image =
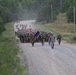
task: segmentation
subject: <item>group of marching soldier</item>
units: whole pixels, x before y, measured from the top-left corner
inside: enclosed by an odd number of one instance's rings
[[[41,35],[43,36],[43,40],[46,36],[48,39],[47,39],[49,43],[49,45],[51,45],[52,49],[54,48],[55,36],[53,32],[47,33],[49,34],[45,36],[45,35],[44,31]],[[57,38],[58,43],[60,46],[62,36],[60,35],[62,34],[58,34],[56,38]],[[39,31],[37,31],[35,35],[37,39],[39,36]],[[44,33],[44,37],[43,35]],[[46,40],[46,39],[45,38],[45,40]]]
[[[40,32],[41,31],[36,31],[34,35],[36,37],[34,38],[43,42],[41,43],[44,43],[42,39],[44,39],[45,43],[47,39],[47,43],[48,41],[50,46],[51,44],[53,49],[54,48],[55,36],[53,32],[47,33],[48,34],[45,36],[46,31],[45,33],[44,30],[41,35]],[[16,25],[17,32],[18,31],[22,31],[27,29],[27,24],[25,25],[21,24],[23,25]],[[60,35],[62,34],[58,34],[56,38],[57,38],[58,43],[60,46],[62,36]],[[32,29],[30,25],[29,28],[29,32],[32,32]],[[46,39],[44,38],[46,37]],[[15,33],[16,33],[16,32],[15,31]]]

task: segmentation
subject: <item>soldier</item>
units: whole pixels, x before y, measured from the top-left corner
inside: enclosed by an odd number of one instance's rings
[[[57,37],[58,44],[60,45],[62,36],[60,35],[62,34],[58,34]]]
[[[51,45],[52,50],[54,47],[55,38],[54,33],[51,33],[49,39],[49,45]]]
[[[36,39],[40,38],[39,37],[40,32],[38,30],[35,35]]]

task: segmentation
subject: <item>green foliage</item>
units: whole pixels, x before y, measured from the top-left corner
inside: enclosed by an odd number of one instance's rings
[[[19,60],[18,55],[17,57],[18,53],[18,49],[16,43],[15,37],[14,36],[13,27],[12,23],[8,23],[10,24],[6,24],[5,29],[6,29],[2,34],[1,36],[0,34],[0,75],[19,75],[18,72],[17,72],[19,68],[17,67],[21,66],[18,64],[20,63]],[[12,33],[12,34],[11,35],[11,33]]]
[[[15,0],[0,0],[0,33],[3,32],[4,28],[4,23],[7,23],[8,22],[17,20],[17,13],[16,9],[17,11],[18,2]]]
[[[15,58],[17,53],[17,50],[12,42],[11,44],[11,40],[8,38],[0,37],[0,75],[13,75],[14,71],[14,70],[16,67],[16,62]]]
[[[76,35],[73,35],[72,38],[72,40],[76,42]]]
[[[43,2],[40,7],[39,10],[37,19],[38,21],[42,21],[51,22],[52,21],[51,17],[52,18],[53,15],[53,21],[57,18],[56,17],[61,10],[61,2],[60,4],[61,0],[49,0],[45,1],[47,0],[43,1]],[[52,16],[51,14],[51,10],[53,13],[53,14]],[[51,8],[51,4],[52,6],[52,11]]]
[[[73,9],[75,5],[76,8],[76,0],[66,0],[64,1],[63,12],[66,12],[67,13],[68,21],[69,22],[73,22],[74,20],[74,9]]]
[[[51,22],[51,4],[53,7],[53,13],[52,17],[53,15],[53,20],[55,20],[57,15],[62,12],[67,13],[68,22],[73,22],[74,20],[74,14],[73,7],[75,6],[76,8],[76,0],[49,0],[45,1],[47,0],[41,1],[40,0],[37,2],[42,2],[38,5],[40,5],[39,8],[37,19],[38,21],[42,21]]]
[[[13,20],[17,17],[16,16],[17,11],[16,13],[17,6],[18,4],[16,0],[1,0],[0,3],[0,14],[3,20],[3,22],[15,21]]]
[[[74,14],[73,7],[71,7],[67,12],[68,23],[69,22],[73,22],[74,18],[74,16],[73,18]]]
[[[2,17],[0,15],[0,36],[1,34],[5,29],[4,28]]]
[[[4,30],[5,30],[4,25],[1,21],[0,24],[0,36]]]

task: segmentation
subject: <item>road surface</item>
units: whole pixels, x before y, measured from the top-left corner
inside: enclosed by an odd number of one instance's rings
[[[36,46],[32,47],[31,43],[26,43],[28,44],[22,43],[19,44],[19,45],[21,49],[23,52],[24,59],[26,57],[27,62],[29,67],[29,71],[30,75],[76,75],[76,45],[69,44],[64,42],[61,43],[61,45],[58,45],[56,41],[55,43],[55,48],[53,49],[51,49],[51,46],[47,43],[46,42],[44,46],[41,45],[41,43],[35,43],[35,45]],[[24,62],[25,64],[25,61]]]
[[[26,57],[29,67],[29,69],[30,75],[76,75],[76,46],[75,46],[68,44],[63,43],[60,45],[59,46],[56,42],[55,44],[55,48],[52,50],[50,46],[49,47],[48,43],[45,43],[45,46],[42,46],[41,43],[35,43],[35,46],[33,47],[32,48],[31,44],[27,43],[29,44],[20,44],[20,47],[23,51],[23,53]]]

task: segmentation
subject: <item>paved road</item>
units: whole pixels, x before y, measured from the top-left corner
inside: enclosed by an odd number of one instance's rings
[[[26,56],[26,58],[29,68],[30,75],[76,75],[76,45],[69,44],[67,43],[63,43],[60,45],[57,44],[57,41],[55,44],[55,48],[53,49],[52,50],[48,43],[45,43],[44,47],[43,45],[42,47],[41,43],[35,43],[35,45],[33,48],[32,45],[30,43],[24,44],[20,43],[19,45],[23,52],[24,59]],[[26,63],[26,61],[23,61],[23,63]]]
[[[26,57],[29,67],[29,69],[30,75],[76,75],[76,46],[69,44],[61,43],[63,44],[59,45],[56,43],[55,44],[55,48],[52,50],[50,46],[49,47],[48,43],[45,43],[45,46],[42,46],[41,43],[35,43],[35,46],[33,47],[32,48],[31,44],[27,43],[29,44],[20,44],[20,47],[23,51],[23,53]]]

